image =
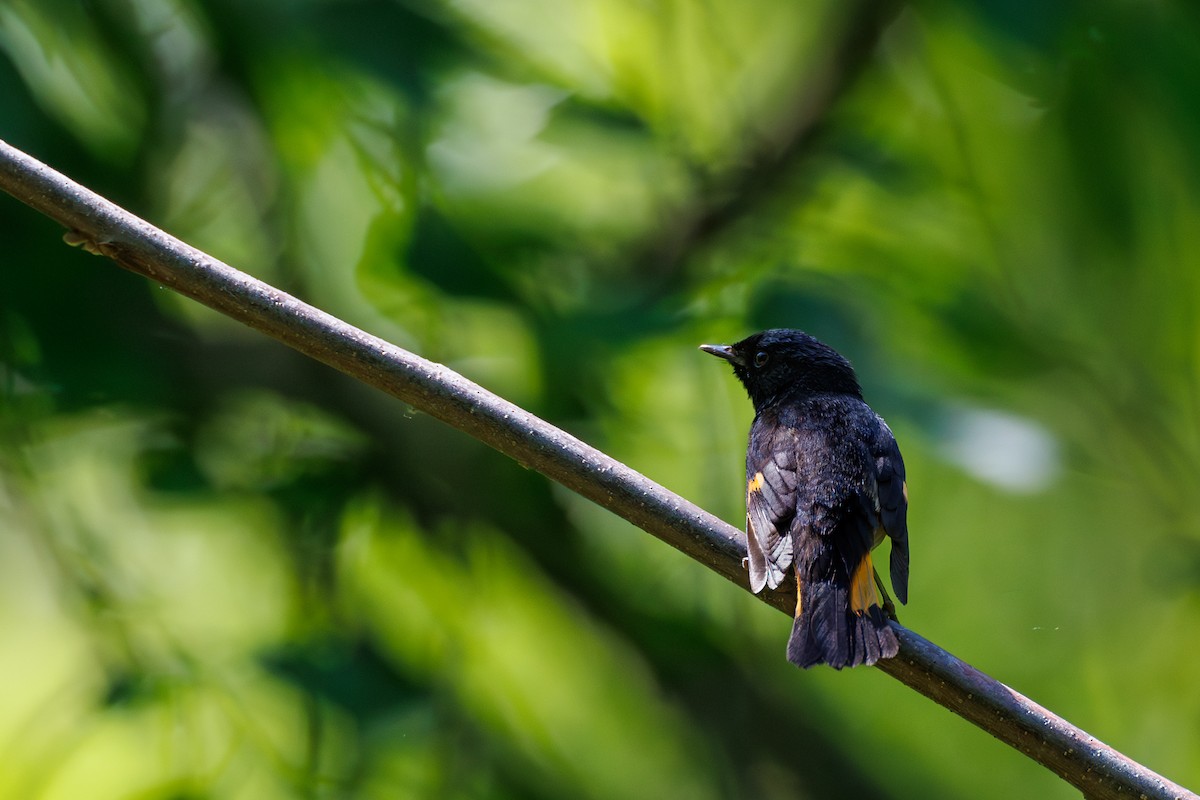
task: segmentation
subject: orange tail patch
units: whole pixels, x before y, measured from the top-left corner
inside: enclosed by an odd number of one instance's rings
[[[801,578],[799,564],[794,564],[794,572],[796,580],[796,604],[794,618],[798,619],[801,615],[803,608],[803,584]]]
[[[851,579],[850,596],[850,607],[855,613],[860,615],[866,612],[872,605],[879,606],[880,604],[874,580],[874,571],[870,552],[867,552],[857,566]]]

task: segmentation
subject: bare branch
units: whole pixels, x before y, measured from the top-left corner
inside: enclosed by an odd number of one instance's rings
[[[459,429],[623,517],[742,587],[746,583],[741,561],[745,551],[741,532],[594,448],[442,366],[405,351],[330,316],[191,247],[120,208],[0,140],[0,188],[68,228],[67,239],[270,336],[307,355],[386,392]],[[1092,798],[1142,797],[1200,800],[1198,796],[1147,769],[911,631],[895,625],[901,644],[900,655],[877,665],[883,671],[1041,763]],[[789,614],[794,607],[794,586],[763,596],[764,601]]]

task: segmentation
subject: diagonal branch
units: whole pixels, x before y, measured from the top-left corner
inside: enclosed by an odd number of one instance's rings
[[[387,343],[227,265],[161,231],[0,140],[0,188],[68,228],[66,239],[231,317],[307,355],[394,396],[468,434],[623,517],[735,583],[744,586],[742,535],[738,530],[603,453],[446,368]],[[1128,795],[1146,798],[1196,800],[1200,797],[1147,769],[908,629],[895,625],[902,646],[898,657],[878,663],[880,670],[925,695],[1047,767],[1092,798],[1116,798]],[[764,601],[789,614],[794,606],[794,587],[764,596]]]

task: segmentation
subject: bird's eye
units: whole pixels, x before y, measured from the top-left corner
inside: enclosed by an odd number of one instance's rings
[[[764,351],[759,351],[754,358],[754,362],[755,366],[761,368],[769,361],[769,354]]]

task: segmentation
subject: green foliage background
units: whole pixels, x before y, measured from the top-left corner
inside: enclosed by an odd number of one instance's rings
[[[892,422],[909,464],[913,569],[906,624],[1175,781],[1200,786],[1200,522],[1195,485],[1200,453],[1200,11],[1187,2],[923,2],[904,9],[808,157],[759,181],[742,179],[821,77],[815,68],[842,32],[841,4],[763,0],[262,0],[2,0],[0,17],[0,136],[197,246],[372,332],[446,364],[576,434],[738,525],[741,521],[741,457],[751,409],[727,370],[694,349],[772,325],[800,326],[832,342],[856,362],[872,404]],[[787,620],[649,537],[462,435],[60,241],[60,229],[14,201],[0,200],[0,670],[0,798],[590,797],[1075,797],[1051,774],[874,670],[797,672],[783,660]],[[730,212],[702,236],[688,235],[690,222],[714,207]]]

